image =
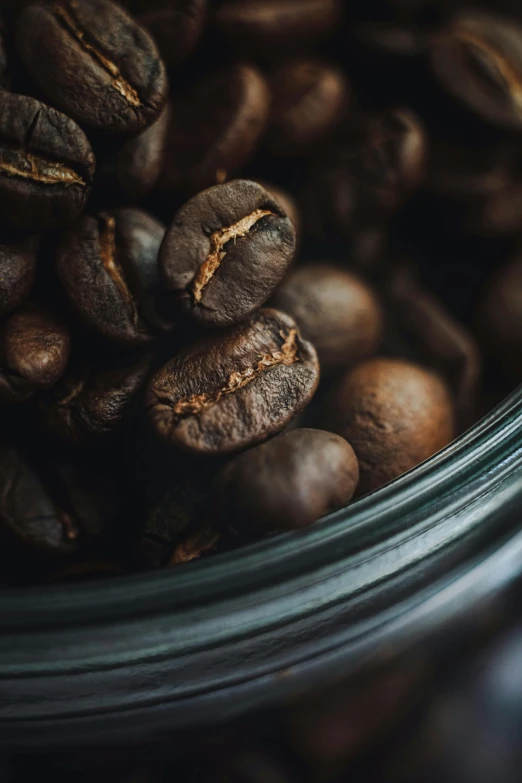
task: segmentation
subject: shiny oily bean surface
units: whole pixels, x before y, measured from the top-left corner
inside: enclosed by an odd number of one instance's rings
[[[134,134],[151,124],[159,115],[167,98],[168,82],[164,65],[152,37],[120,6],[108,0],[44,0],[31,4],[20,13],[17,24],[16,39],[17,48],[28,71],[40,88],[54,104],[81,125],[100,132],[116,134]]]
[[[0,328],[0,404],[17,403],[25,402],[41,392],[53,386],[64,373],[70,353],[70,337],[68,329],[62,321],[49,311],[32,303],[27,303],[9,316]]]
[[[353,447],[359,461],[360,475],[359,493],[364,494],[378,488],[424,461],[448,444],[455,436],[453,406],[448,388],[437,374],[405,360],[388,358],[375,358],[367,360],[348,372],[339,385],[332,399],[327,416],[328,428],[346,438]]]
[[[29,294],[35,279],[37,259],[39,244],[39,238],[35,236],[30,236],[25,238],[9,238],[5,237],[0,240],[0,317],[4,316],[19,306]]]
[[[149,385],[146,401],[150,422],[160,437],[173,445],[193,453],[222,454],[238,451],[261,442],[283,429],[311,400],[319,380],[319,366],[313,345],[301,339],[295,322],[288,316],[275,310],[262,309],[243,323],[205,338],[181,352],[170,361],[154,376]]]
[[[265,302],[283,277],[293,257],[295,249],[295,229],[278,202],[256,182],[236,180],[202,192],[189,201],[176,215],[162,245],[159,258],[161,276],[168,290],[174,295],[178,307],[190,318],[206,326],[219,327],[230,325],[242,320]]]
[[[284,433],[234,458],[217,476],[215,482],[215,505],[221,524],[253,533],[298,529],[308,526],[327,514],[346,505],[350,500],[357,486],[359,475],[357,459],[351,446],[342,438],[332,433],[314,429],[295,429]]]
[[[85,207],[90,190],[95,168],[95,158],[86,135],[76,123],[64,114],[30,97],[1,92],[2,110],[0,118],[0,221],[11,231],[36,232],[54,229],[65,226],[74,220]]]

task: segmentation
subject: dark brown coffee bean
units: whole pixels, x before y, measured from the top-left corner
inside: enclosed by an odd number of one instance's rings
[[[279,204],[257,183],[244,180],[235,180],[229,183],[211,188],[194,197],[178,212],[166,234],[159,256],[160,273],[168,290],[175,296],[182,311],[196,321],[207,326],[220,327],[239,322],[263,304],[283,277],[293,257],[295,249],[295,229]]]
[[[110,0],[41,0],[24,9],[17,20],[16,45],[24,63],[32,78],[55,105],[83,126],[102,132],[116,134],[135,134],[152,123],[159,115],[167,98],[168,84],[164,65],[151,35],[118,5]]]
[[[94,156],[86,136],[72,119],[30,97],[3,92],[1,96],[3,105],[0,117],[0,206],[1,222],[11,230],[30,232],[45,231],[67,225],[83,210],[91,187],[95,164]]]
[[[179,189],[191,194],[213,185],[224,182],[236,173],[250,158],[268,122],[270,96],[268,86],[260,72],[250,66],[238,64],[226,67],[209,76],[193,88],[179,105],[174,107],[173,123],[169,133],[167,154],[164,175],[159,184],[163,192]]]
[[[39,245],[39,237],[31,236],[23,239],[5,239],[0,242],[0,316],[4,316],[18,307],[30,293],[35,278],[38,249]]]
[[[153,189],[161,174],[165,158],[167,135],[171,114],[171,105],[167,104],[158,119],[148,128],[136,137],[125,141],[116,152],[108,155],[96,172],[95,193],[102,193],[106,200],[108,192],[113,201],[137,203]]]
[[[431,146],[426,176],[425,187],[435,194],[444,198],[458,201],[473,202],[479,201],[482,205],[483,199],[493,198],[504,191],[512,181],[515,162],[515,150],[509,145],[479,147],[468,144],[451,144],[439,142]]]
[[[89,445],[120,431],[139,402],[141,392],[146,382],[150,369],[150,357],[146,356],[137,361],[95,367],[82,363],[71,368],[54,388],[40,400],[40,404],[42,425],[50,434],[68,443],[76,445]]]
[[[352,445],[359,462],[360,474],[359,493],[364,494],[376,489],[419,464],[447,445],[454,437],[454,413],[449,391],[439,376],[419,366],[400,359],[376,358],[365,361],[347,373],[334,394],[327,416],[328,428],[346,438]]]
[[[348,85],[339,70],[318,60],[306,59],[291,62],[278,69],[271,80],[271,85],[273,97],[271,126],[268,135],[268,142],[271,150],[284,155],[291,154],[301,154],[304,149],[322,139],[340,120],[348,99]]]
[[[170,329],[171,325],[159,311],[161,295],[157,270],[157,255],[166,229],[151,216],[141,210],[130,208],[123,208],[94,215],[83,215],[62,238],[57,253],[57,271],[65,292],[74,310],[86,326],[113,343],[129,348],[147,345],[153,340],[156,331]]]
[[[256,55],[270,59],[283,59],[288,52],[301,50],[320,40],[339,23],[341,14],[341,3],[337,0],[248,0],[227,0],[219,5],[214,16],[214,23],[230,43],[249,56]]]
[[[441,34],[434,39],[431,49],[431,62],[435,76],[448,92],[483,119],[505,128],[522,129],[522,105],[520,97],[522,86],[522,26],[509,19],[487,14],[471,13],[456,17]]]
[[[214,504],[222,524],[253,533],[299,529],[310,525],[327,514],[346,505],[350,500],[357,486],[359,474],[357,460],[352,448],[343,438],[325,431],[310,429],[296,429],[279,435],[275,438],[236,457],[216,476]]]
[[[181,352],[153,377],[148,390],[146,402],[151,423],[159,435],[174,446],[196,453],[221,454],[238,451],[261,442],[284,428],[311,400],[319,380],[318,360],[312,345],[301,339],[294,321],[278,311],[267,309],[258,312],[242,324],[208,337]]]
[[[48,311],[29,302],[10,315],[0,328],[0,404],[25,402],[41,392],[53,386],[64,373],[70,353],[70,334],[65,324]]]
[[[314,264],[296,269],[290,274],[276,292],[271,302],[274,307],[291,315],[296,321],[304,338],[310,340],[316,349],[322,370],[326,370],[356,362],[373,354],[377,348],[382,334],[383,318],[380,305],[371,289],[361,280],[349,272],[329,264]]]
[[[187,58],[195,48],[200,39],[206,18],[207,0],[131,0],[127,5],[131,8],[141,23],[149,30],[157,44],[161,54],[167,65],[173,66]]]

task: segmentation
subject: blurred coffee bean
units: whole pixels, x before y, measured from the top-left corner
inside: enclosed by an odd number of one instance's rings
[[[4,236],[0,242],[0,317],[4,316],[18,307],[28,296],[33,285],[36,273],[37,256],[39,247],[39,237],[31,236],[24,238],[17,238]]]
[[[289,316],[272,309],[262,309],[240,324],[207,337],[177,354],[152,379],[149,385],[146,402],[150,422],[160,437],[167,442],[189,452],[205,454],[223,454],[238,451],[261,442],[283,429],[310,401],[318,385],[319,369],[316,353],[312,345],[302,340],[295,323]]]
[[[281,59],[290,52],[300,51],[319,41],[341,21],[341,4],[339,0],[248,0],[226,0],[219,5],[214,14],[213,21],[228,43],[243,53],[269,59]]]
[[[433,42],[431,49],[431,62],[434,74],[441,84],[450,94],[483,119],[501,127],[522,130],[522,104],[520,98],[522,87],[522,26],[510,19],[478,12],[471,12],[455,17]]]
[[[27,303],[8,316],[0,328],[0,404],[25,402],[55,384],[64,372],[68,361],[70,349],[70,336],[66,325],[50,312],[32,303]]]
[[[17,22],[16,45],[25,66],[36,83],[54,104],[81,125],[103,133],[133,135],[153,123],[160,113],[167,99],[168,83],[165,68],[155,43],[149,33],[132,19],[123,8],[110,0],[38,0],[22,11]]]
[[[383,59],[394,58],[405,58],[409,59],[423,55],[430,40],[429,32],[418,25],[397,20],[392,21],[374,21],[358,23],[354,29],[356,39],[366,52]]]
[[[265,302],[281,280],[293,258],[295,247],[295,229],[277,201],[257,183],[244,180],[234,181],[205,190],[194,197],[178,212],[166,234],[159,256],[160,273],[167,289],[175,298],[178,307],[190,318],[206,326],[219,327],[230,325],[244,319]]]
[[[297,429],[289,431],[234,458],[216,477],[214,506],[222,525],[258,534],[277,530],[286,531],[306,527],[331,512],[346,505],[350,500],[357,486],[359,476],[358,463],[352,448],[344,439],[328,432],[312,429]]]
[[[248,65],[232,64],[213,73],[196,84],[174,108],[172,125],[168,136],[165,169],[159,184],[161,190],[169,192],[177,189],[192,194],[204,188],[226,181],[246,163],[254,151],[268,122],[270,95],[266,81],[258,70]]]
[[[43,427],[50,435],[72,445],[88,446],[117,433],[122,429],[140,402],[140,393],[143,389],[150,371],[151,359],[147,355],[137,360],[94,366],[81,362],[70,368],[58,384],[40,400],[40,419]]]
[[[303,150],[320,140],[340,121],[343,111],[347,105],[349,92],[346,80],[338,69],[318,60],[304,59],[287,63],[277,70],[271,79],[272,96],[271,125],[267,138],[271,150],[282,155],[295,155],[302,154]]]
[[[359,494],[365,494],[378,488],[424,461],[448,444],[455,436],[453,407],[449,390],[438,375],[422,367],[400,359],[375,358],[367,360],[348,372],[336,389],[325,417],[328,423],[327,428],[347,439],[352,446],[359,461],[360,475]]]
[[[159,331],[167,331],[173,326],[162,311],[161,293],[157,268],[158,251],[165,232],[164,226],[144,211],[132,208],[123,208],[92,215],[84,215],[62,236],[57,252],[57,272],[66,295],[74,311],[87,327],[122,348],[137,348],[148,345]]]
[[[148,29],[155,41],[163,58],[168,66],[174,66],[187,58],[195,48],[199,41],[205,24],[207,8],[207,0],[129,0],[125,4],[131,9],[139,21]]]
[[[322,370],[330,370],[337,367],[354,363],[373,354],[377,348],[382,334],[383,320],[380,304],[371,289],[361,280],[349,272],[330,264],[317,263],[301,267],[292,272],[279,287],[271,301],[274,307],[291,315],[298,325],[304,338],[310,340],[316,349]]]
[[[65,115],[30,97],[1,92],[3,106],[0,118],[0,221],[9,231],[18,230],[28,233],[55,229],[69,224],[84,209],[91,186],[95,167],[94,156],[87,137],[76,123]]]

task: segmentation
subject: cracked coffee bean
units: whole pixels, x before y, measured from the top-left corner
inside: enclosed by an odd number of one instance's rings
[[[236,457],[223,468],[216,478],[213,502],[222,525],[255,534],[299,529],[310,525],[329,513],[346,505],[354,494],[359,476],[357,459],[351,446],[342,438],[332,433],[314,429],[296,429],[284,433]]]
[[[95,159],[87,137],[73,120],[61,113],[30,97],[2,92],[2,112],[0,118],[0,205],[1,221],[9,230],[30,233],[50,230],[65,226],[74,220],[84,208],[90,191],[95,167]]]
[[[151,380],[146,397],[146,404],[151,424],[162,439],[189,452],[205,454],[223,454],[238,451],[261,442],[283,429],[310,401],[317,387],[319,376],[317,356],[312,345],[301,339],[295,323],[291,318],[275,310],[265,309],[259,311],[243,323],[203,339],[182,351],[165,365]]]
[[[0,242],[0,318],[15,310],[28,297],[34,282],[36,274],[37,257],[39,246],[39,237],[31,236],[22,239],[4,237]]]
[[[373,354],[377,349],[383,329],[383,317],[380,305],[371,289],[361,280],[351,273],[333,265],[317,263],[301,267],[291,272],[275,293],[270,303],[276,308],[289,314],[297,323],[304,338],[310,340],[316,349],[322,370],[331,370],[337,367],[354,363]]]
[[[151,362],[150,356],[145,356],[137,361],[121,363],[98,367],[82,363],[68,370],[58,384],[40,400],[41,420],[42,426],[51,435],[69,444],[87,446],[121,431],[125,424],[136,409],[149,374]]]
[[[346,374],[333,395],[326,417],[329,429],[347,439],[353,447],[359,463],[360,475],[359,494],[365,494],[378,488],[424,461],[448,444],[455,436],[453,406],[448,388],[438,375],[422,367],[402,359],[374,358],[365,361]]]
[[[238,180],[203,191],[193,198],[178,212],[166,234],[160,253],[159,262],[161,275],[167,288],[177,301],[177,305],[187,316],[205,326],[220,327],[233,324],[245,318],[266,301],[284,275],[293,257],[295,249],[295,229],[277,201],[255,182]]]
[[[200,81],[175,108],[172,125],[169,134],[165,170],[159,186],[163,192],[178,190],[192,194],[210,186],[224,182],[236,173],[251,157],[268,123],[270,96],[267,82],[258,70],[248,65],[234,64],[221,69]]]
[[[82,216],[63,237],[57,250],[57,272],[67,297],[76,314],[86,326],[112,343],[128,349],[147,346],[158,332],[171,330],[172,324],[161,311],[162,299],[157,269],[157,257],[165,229],[159,222],[142,210],[130,208],[124,208]]]
[[[64,373],[70,353],[70,336],[66,325],[49,311],[29,302],[10,315],[0,327],[0,404],[17,403],[25,402],[54,385]]]
[[[16,33],[16,45],[25,66],[31,76],[50,101],[81,125],[98,132],[127,135],[135,134],[149,125],[159,116],[167,98],[168,84],[165,68],[156,45],[149,33],[118,5],[108,0],[40,0],[23,9],[18,19]]]

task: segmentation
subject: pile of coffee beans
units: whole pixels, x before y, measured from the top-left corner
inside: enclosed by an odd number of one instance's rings
[[[0,583],[6,586],[74,581],[181,564],[309,525],[425,461],[491,409],[522,377],[522,103],[522,13],[517,3],[416,0],[198,0],[3,0],[0,44]]]

